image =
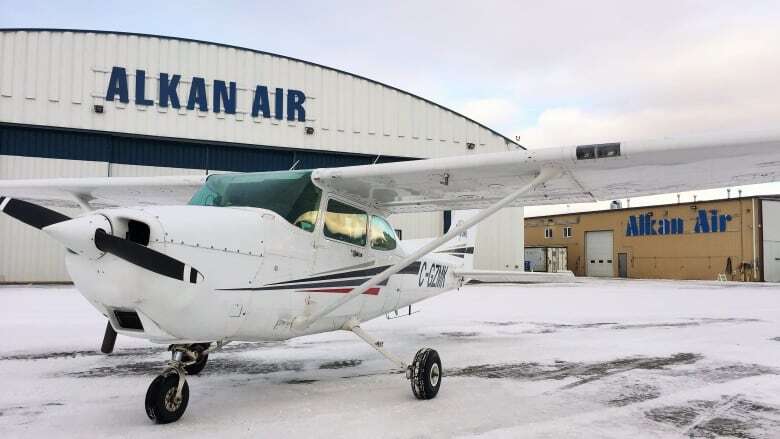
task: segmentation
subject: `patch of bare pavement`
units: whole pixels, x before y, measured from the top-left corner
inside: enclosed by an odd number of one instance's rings
[[[662,322],[632,323],[622,324],[618,322],[593,322],[574,324],[547,322],[519,321],[483,321],[478,323],[496,327],[509,327],[523,324],[535,326],[541,329],[525,331],[527,333],[550,333],[559,330],[594,329],[600,328],[619,330],[666,328],[677,328],[696,327],[713,324],[740,323],[750,323],[761,322],[761,319],[749,318],[689,318],[678,321]],[[780,340],[778,336],[775,340]]]
[[[666,357],[631,357],[593,363],[557,361],[551,364],[543,364],[532,362],[471,366],[462,368],[453,368],[446,371],[447,376],[465,376],[495,379],[548,380],[562,380],[572,378],[577,380],[564,386],[564,388],[572,388],[598,380],[608,376],[639,369],[649,370],[656,369],[662,369],[670,366],[692,364],[702,359],[702,355],[691,353],[679,353]]]
[[[777,438],[780,430],[780,407],[761,403],[751,400],[739,395],[723,395],[720,400],[692,400],[680,405],[670,405],[651,409],[645,412],[646,417],[656,422],[670,425],[679,429],[682,436],[707,438],[730,437],[749,439],[764,439]]]
[[[167,352],[167,346],[156,345],[156,346],[141,348],[127,348],[119,349],[108,355],[104,354],[97,350],[82,350],[66,351],[12,354],[0,356],[0,361],[41,360],[69,358],[88,357],[125,358],[126,357],[144,357],[155,356]],[[239,343],[225,346],[218,352],[243,352],[250,351],[267,347],[283,346],[284,342],[254,342],[252,343]]]

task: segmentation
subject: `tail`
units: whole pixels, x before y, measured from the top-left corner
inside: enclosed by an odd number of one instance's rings
[[[453,265],[460,266],[462,270],[473,270],[474,266],[474,253],[478,226],[473,226],[439,247],[432,252],[433,255],[450,259]],[[450,230],[451,229],[461,224],[468,218],[474,214],[474,211],[452,211]],[[403,240],[401,243],[405,251],[411,252],[421,247],[433,239],[428,238],[423,239]]]

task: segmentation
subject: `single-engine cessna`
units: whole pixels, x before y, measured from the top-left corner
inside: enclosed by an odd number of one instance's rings
[[[443,366],[436,350],[421,348],[409,364],[395,357],[359,326],[363,322],[456,288],[476,275],[469,265],[471,244],[462,234],[503,207],[586,202],[681,191],[780,181],[780,133],[755,133],[732,137],[704,137],[646,142],[628,142],[482,154],[407,162],[312,170],[168,177],[0,180],[0,211],[42,231],[65,246],[67,269],[77,289],[108,321],[101,351],[111,353],[117,333],[170,345],[172,358],[164,372],[151,382],[145,397],[146,413],[159,424],[179,420],[188,405],[189,392],[186,375],[199,373],[206,364],[208,355],[229,342],[279,340],[337,330],[351,331],[403,370],[417,399],[434,399],[442,384]],[[452,210],[483,209],[443,235],[404,251],[386,217],[394,213]],[[84,212],[73,219],[45,206],[65,200],[79,204]]]

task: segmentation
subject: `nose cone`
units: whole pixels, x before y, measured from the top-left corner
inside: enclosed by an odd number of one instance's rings
[[[94,260],[105,254],[94,245],[95,233],[97,229],[103,229],[107,234],[112,234],[112,227],[110,222],[104,215],[94,214],[76,218],[51,225],[43,228],[42,230],[74,252]]]

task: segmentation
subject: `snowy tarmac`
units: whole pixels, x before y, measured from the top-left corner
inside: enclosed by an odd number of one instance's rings
[[[153,425],[144,414],[143,401],[147,386],[169,359],[164,347],[121,336],[111,357],[97,353],[106,321],[71,287],[0,287],[0,438],[31,437],[266,437],[270,438],[319,437],[491,437],[597,438],[710,437],[780,438],[780,285],[701,282],[590,280],[570,285],[477,285],[421,303],[417,315],[393,320],[375,319],[362,327],[385,341],[385,347],[409,361],[420,346],[438,349],[446,372],[438,398],[430,401],[416,401],[404,376],[389,372],[391,364],[352,334],[332,333],[266,344],[236,343],[212,355],[202,375],[190,378],[190,403],[180,422],[163,426]]]

